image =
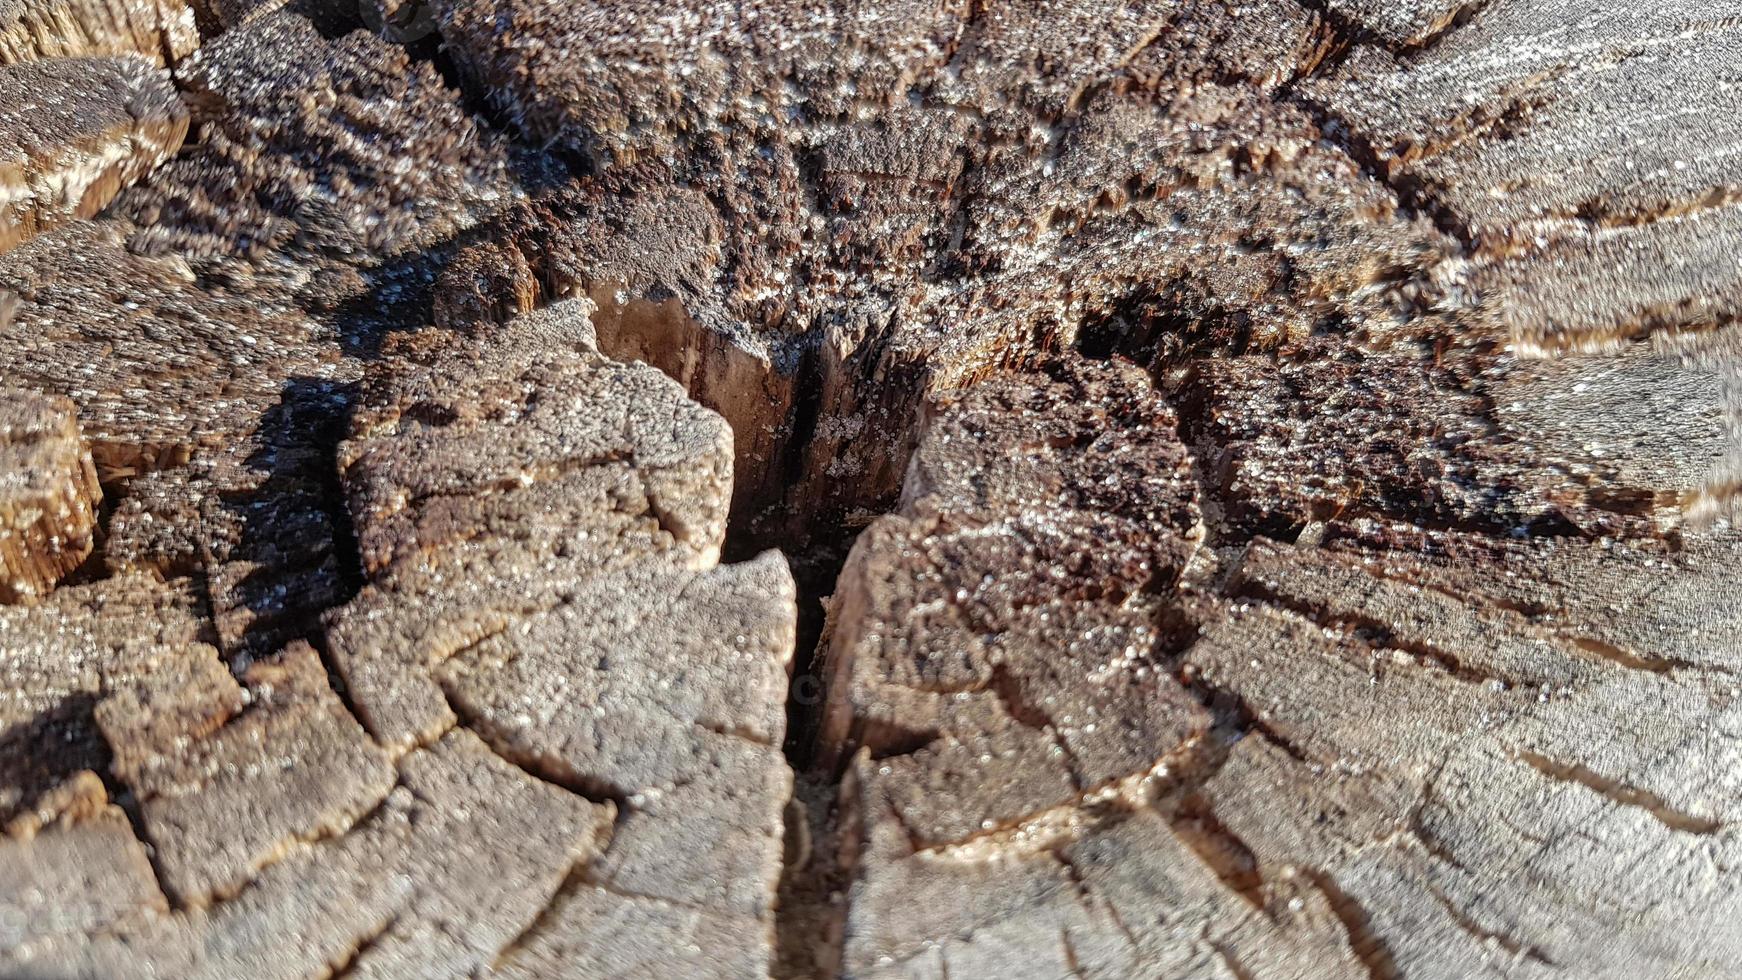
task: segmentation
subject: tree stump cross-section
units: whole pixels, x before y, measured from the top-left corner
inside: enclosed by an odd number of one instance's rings
[[[1742,24],[1729,0],[1199,0],[538,2],[534,0],[0,0],[0,974],[65,977],[1699,977],[1742,971],[1736,884],[1740,538],[1728,522],[1741,460],[1742,96],[1732,66]]]

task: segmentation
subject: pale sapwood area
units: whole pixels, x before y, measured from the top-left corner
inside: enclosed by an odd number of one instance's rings
[[[557,3],[523,0],[0,0],[0,975],[28,977],[1730,977],[1741,971],[1742,539],[1725,521],[1742,468],[1734,320],[1742,306],[1742,17],[1728,0],[1167,0],[795,0]]]

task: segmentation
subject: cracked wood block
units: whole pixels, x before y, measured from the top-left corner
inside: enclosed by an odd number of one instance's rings
[[[0,604],[38,600],[91,554],[102,492],[89,451],[82,438],[76,411],[68,400],[23,391],[0,389]]]
[[[333,31],[271,3],[245,3],[184,76],[204,135],[97,220],[52,230],[0,257],[0,284],[25,302],[0,332],[0,372],[76,401],[118,509],[94,581],[0,613],[0,866],[95,888],[24,885],[45,928],[0,953],[0,973],[203,976],[765,974],[790,775],[779,753],[794,589],[778,558],[717,566],[731,495],[756,535],[858,526],[893,498],[933,402],[964,402],[933,428],[897,515],[868,534],[836,601],[827,745],[853,773],[844,789],[845,964],[852,975],[1292,975],[1605,973],[1627,958],[1661,974],[1728,968],[1729,852],[1735,541],[1677,527],[1673,508],[1723,437],[1710,386],[1633,360],[1518,366],[1499,353],[1500,327],[1545,350],[1716,326],[1730,318],[1729,10],[1707,0],[1637,10],[1565,3],[967,4],[434,4],[461,95],[428,64],[361,32]],[[1150,368],[1172,409],[1132,370],[1080,365],[1002,382],[1068,346]],[[570,304],[541,329],[514,318],[574,291],[598,303],[597,330]],[[728,430],[633,357],[655,364],[732,423]],[[114,777],[124,829],[91,773]],[[496,133],[472,111],[489,104],[516,133]]]
[[[1729,149],[1742,134],[1726,60],[1742,35],[1733,4],[1704,0],[1658,5],[1496,0],[1469,8],[1468,22],[1404,62],[1358,56],[1340,76],[1310,85],[1308,91],[1370,153],[1378,167],[1466,243],[1463,268],[1445,270],[1475,292],[1478,315],[1504,324],[1525,352],[1612,351],[1647,336],[1716,351],[1719,361],[1737,362],[1735,340],[1722,328],[1742,310],[1742,272],[1731,258],[1742,239],[1742,165]]]
[[[1726,452],[1728,420],[1722,408],[1725,381],[1719,372],[1691,369],[1677,357],[1656,355],[1641,347],[1611,357],[1573,357],[1511,364],[1501,371],[1493,396],[1493,414],[1505,437],[1537,447],[1538,453],[1558,461],[1586,501],[1616,509],[1654,510],[1660,515],[1671,514],[1702,486]]]
[[[342,363],[336,345],[322,342],[318,327],[305,317],[247,295],[203,290],[184,258],[143,256],[130,249],[122,222],[98,221],[61,228],[0,257],[0,281],[26,298],[10,326],[0,328],[0,369],[34,387],[66,395],[78,404],[94,460],[105,483],[186,464],[194,455],[246,439],[258,427],[261,416],[281,400],[292,376],[343,382],[353,370]]]
[[[146,654],[209,641],[211,635],[199,590],[186,578],[164,582],[150,575],[120,575],[96,583],[68,586],[58,590],[38,605],[0,607],[0,624],[6,631],[0,647],[8,680],[0,692],[0,717],[13,726],[74,692],[100,692],[105,679],[121,681],[132,671],[146,672],[153,662]]]
[[[178,150],[188,131],[189,116],[166,73],[134,58],[76,58],[0,66],[0,178],[0,251],[5,251],[59,224],[97,214],[123,189],[156,168]]]
[[[150,254],[180,254],[255,288],[274,285],[303,297],[303,307],[327,311],[371,286],[359,273],[442,246],[520,195],[510,173],[509,149],[499,135],[482,127],[432,65],[361,31],[328,39],[308,17],[288,11],[265,16],[208,44],[185,76],[189,102],[214,121],[199,147],[125,202],[127,216],[140,225],[134,247]],[[324,268],[334,281],[317,281]]]
[[[524,937],[493,974],[509,980],[542,980],[553,976],[580,980],[625,976],[762,977],[768,975],[765,951],[741,941],[746,923],[702,909],[613,892],[598,886],[582,885],[558,898],[540,930]]]
[[[332,632],[336,661],[374,735],[389,744],[407,744],[453,722],[428,669],[481,636],[495,616],[548,608],[576,579],[607,569],[649,564],[705,569],[717,560],[730,492],[731,432],[717,417],[688,401],[676,385],[648,367],[609,362],[592,349],[587,301],[572,300],[469,339],[437,331],[407,342],[403,358],[383,362],[375,372],[338,456],[365,572],[374,577],[359,606],[380,602],[396,609],[394,617],[340,616]]]
[[[70,941],[166,913],[169,908],[157,885],[146,849],[136,837],[125,811],[111,803],[98,775],[87,771],[72,777],[26,821],[14,821],[0,842],[0,915],[4,915],[6,932],[1,942],[9,955],[35,947]]]
[[[389,793],[395,776],[386,754],[370,740],[328,685],[326,671],[312,648],[299,643],[271,659],[253,663],[238,683],[215,656],[199,658],[184,671],[160,671],[104,699],[94,716],[113,754],[111,768],[117,780],[133,792],[165,891],[182,907],[202,906],[231,897],[288,847],[343,832]]]
[[[103,551],[104,565],[112,571],[146,571],[165,576],[202,574],[220,649],[241,669],[248,659],[274,653],[286,643],[316,631],[320,614],[351,595],[335,549],[335,515],[341,511],[331,459],[342,425],[335,417],[348,404],[348,386],[305,378],[287,388],[277,405],[264,415],[249,439],[195,455],[182,467],[145,473],[131,479],[109,520]]]
[[[514,198],[502,141],[482,133],[432,67],[413,64],[402,50],[360,33],[329,40],[304,18],[287,12],[229,33],[205,48],[184,76],[205,123],[201,141],[121,198],[102,220],[59,228],[0,257],[0,286],[23,298],[10,325],[0,325],[0,371],[20,384],[65,395],[77,402],[105,482],[184,465],[201,454],[269,455],[282,449],[266,437],[272,418],[310,400],[331,400],[324,413],[342,416],[344,387],[361,376],[353,354],[402,309],[398,300],[435,248]],[[334,308],[365,296],[373,316],[348,318],[342,331],[326,317]],[[370,133],[341,155],[324,149],[345,134]],[[208,490],[221,494],[241,489],[228,482]]]
[[[401,263],[383,277],[409,276],[429,243],[455,234],[511,195],[501,142],[482,137],[432,69],[413,67],[400,50],[362,35],[330,42],[300,16],[284,15],[231,32],[186,70],[210,118],[203,139],[99,220],[58,228],[0,257],[0,284],[23,300],[0,326],[0,373],[38,389],[65,394],[79,405],[98,473],[122,492],[102,557],[111,571],[144,571],[170,578],[193,575],[214,613],[214,641],[238,667],[318,628],[317,615],[348,597],[353,588],[335,555],[333,514],[340,511],[331,459],[360,369],[346,345],[364,345],[374,324],[349,319],[344,337],[319,312],[375,288],[357,270]],[[379,151],[337,155],[320,150],[334,133],[367,130]]]
[[[135,55],[168,69],[196,51],[200,41],[192,8],[183,0],[7,0],[0,4],[0,66],[56,58]]]
[[[201,143],[128,195],[107,219],[41,237],[0,259],[0,280],[25,298],[5,334],[4,370],[40,388],[66,393],[80,404],[104,480],[127,483],[103,558],[111,570],[146,569],[170,576],[204,573],[223,651],[232,658],[263,656],[315,628],[317,615],[348,597],[350,589],[333,549],[336,498],[331,458],[360,369],[345,345],[362,343],[371,326],[353,320],[342,338],[318,311],[373,288],[358,271],[422,254],[418,249],[458,232],[509,194],[500,143],[481,138],[433,70],[415,70],[400,50],[364,36],[330,42],[301,17],[284,14],[232,32],[208,47],[185,72],[210,120]],[[334,132],[373,131],[369,151],[341,156],[315,151]]]
[[[1715,378],[1700,379],[1642,351],[1613,363],[1584,359],[1553,365],[1519,364],[1448,345],[1429,353],[1407,347],[1347,357],[1347,342],[1339,339],[1310,343],[1276,358],[1262,355],[1204,361],[1179,386],[1207,471],[1219,474],[1225,519],[1251,533],[1294,535],[1313,522],[1363,515],[1430,528],[1483,530],[1491,534],[1645,532],[1674,522],[1684,492],[1697,482],[1689,472],[1714,461],[1722,435]]]
[[[365,571],[374,574],[463,540],[489,537],[496,527],[529,553],[609,554],[605,547],[589,545],[589,518],[639,527],[654,549],[678,554],[693,568],[717,562],[730,486],[731,432],[717,416],[690,402],[673,382],[648,366],[609,362],[592,349],[588,302],[573,299],[515,321],[500,330],[440,352],[432,363],[398,362],[378,371],[338,459]]]
[[[1431,350],[1371,349],[1358,337],[1327,335],[1284,355],[1209,359],[1168,377],[1190,454],[1173,439],[1173,414],[1142,381],[1109,367],[1074,367],[1124,399],[1073,392],[1036,400],[1032,421],[1009,401],[1017,380],[988,382],[941,419],[916,454],[902,511],[862,535],[833,599],[822,746],[865,744],[841,788],[837,861],[849,896],[829,963],[846,976],[1241,975],[1613,975],[1621,962],[1664,973],[1735,961],[1737,950],[1692,938],[1720,932],[1735,892],[1711,877],[1667,900],[1661,888],[1730,846],[1731,719],[1741,651],[1735,605],[1718,599],[1742,556],[1738,536],[1673,530],[1664,509],[1725,444],[1710,385],[1689,385],[1674,364],[1641,356],[1520,365],[1475,340]],[[1135,515],[1129,527],[1185,545],[1201,510],[1205,541],[1145,589],[1105,587],[1103,567],[1140,536],[1060,537],[990,564],[937,546],[950,535],[993,541],[1024,507],[1068,528],[1074,492],[1107,492],[1093,513],[1120,515],[1119,500],[1185,501],[1174,519]],[[1058,593],[1075,589],[1153,632],[1149,651],[1133,662],[1109,649],[1090,671],[1075,665],[1119,634],[1051,603],[1033,656],[1011,657],[1025,628],[994,600],[1036,592],[1025,562],[1038,560]],[[1028,744],[1033,730],[1066,732],[1070,683],[1095,692],[1096,726],[1132,740],[1122,779],[1100,784],[1082,778],[1083,736],[1062,734],[1051,757]],[[1120,492],[1150,462],[1172,459],[1183,491]],[[1147,663],[1154,691],[1136,703],[1103,693],[1108,677]],[[1104,444],[1071,436],[1079,412]],[[1520,525],[1547,506],[1559,517],[1540,529]],[[1297,545],[1253,536],[1283,527]],[[973,710],[982,696],[1011,717]]]
[[[636,571],[601,576],[573,591],[562,606],[530,616],[448,658],[435,671],[455,713],[501,752],[551,780],[628,801],[614,840],[590,876],[616,891],[700,907],[767,929],[789,778],[781,753],[788,653],[792,644],[792,586],[780,558],[771,556],[698,574],[682,570]]]
[[[1054,366],[1053,373],[986,382],[935,424],[916,454],[902,511],[871,526],[854,549],[832,602],[820,751],[826,759],[862,752],[843,792],[856,876],[844,926],[846,975],[999,975],[1031,960],[1039,973],[1097,963],[1090,976],[1146,969],[1138,949],[1165,948],[1156,961],[1181,965],[1208,957],[1214,944],[1183,928],[1151,932],[1142,919],[1119,926],[1119,914],[1099,899],[1079,906],[1071,872],[1053,851],[1092,828],[1109,829],[1206,750],[1212,715],[1174,681],[1168,659],[1180,624],[1164,599],[1196,551],[1200,517],[1195,477],[1172,411],[1133,367],[1076,362]],[[1243,903],[1201,869],[1182,878],[1156,857],[1151,886],[1191,893],[1190,903],[1148,913],[1148,919],[1229,914]],[[1306,930],[1291,940],[1336,962],[1335,939]],[[1259,928],[1245,941],[1261,950],[1272,938]],[[1217,930],[1242,931],[1232,920]]]
[[[543,908],[561,893],[572,868],[586,862],[608,840],[611,810],[530,776],[497,757],[470,733],[456,732],[398,761],[398,783],[380,805],[332,836],[284,848],[233,897],[204,908],[153,915],[103,933],[4,951],[9,968],[95,976],[153,971],[173,976],[293,978],[326,974],[341,966],[360,976],[468,976],[487,971],[497,954],[542,918]]]
[[[1207,622],[1182,667],[1195,682],[1246,705],[1255,727],[1201,791],[1226,846],[1243,855],[1260,881],[1282,869],[1309,869],[1337,899],[1366,963],[1409,976],[1420,972],[1613,975],[1620,964],[1650,972],[1683,972],[1735,962],[1738,952],[1719,920],[1737,900],[1732,888],[1689,871],[1732,850],[1731,740],[1710,734],[1729,729],[1738,656],[1733,609],[1709,599],[1710,582],[1733,575],[1740,552],[1733,534],[1675,553],[1658,544],[1520,543],[1504,561],[1437,561],[1418,552],[1339,546],[1329,552],[1255,543],[1231,590],[1242,601]],[[1640,631],[1649,616],[1617,615],[1601,603],[1606,594],[1657,608],[1677,629]],[[1536,579],[1546,551],[1579,573]],[[1659,586],[1640,595],[1637,575],[1650,562]]]
[[[1687,503],[1696,518],[1736,517],[1742,496],[1741,389],[1735,383],[1742,355],[1732,324],[1742,306],[1742,276],[1727,258],[1742,238],[1742,171],[1724,147],[1738,139],[1733,88],[1721,63],[1742,30],[1731,6],[1694,1],[1646,10],[1616,3],[1590,7],[1493,3],[1442,44],[1428,77],[1457,92],[1475,118],[1452,127],[1471,137],[1419,153],[1409,149],[1416,136],[1404,135],[1396,169],[1424,185],[1481,240],[1471,280],[1494,298],[1521,351],[1552,356],[1574,351],[1614,352],[1646,337],[1702,370],[1724,374],[1731,450]],[[1429,93],[1401,78],[1382,73],[1375,83],[1332,94],[1377,122],[1382,138],[1444,112],[1424,103]],[[1504,139],[1482,138],[1501,129],[1495,115],[1515,106],[1528,110],[1533,125]],[[1498,66],[1484,79],[1458,68],[1474,61]]]
[[[1199,517],[1192,474],[1171,412],[1137,369],[1078,364],[1057,366],[1055,375],[985,383],[930,432],[914,460],[903,511],[868,528],[850,556],[832,605],[819,750],[824,760],[843,760],[862,747],[876,756],[901,753],[874,784],[900,813],[917,846],[963,841],[1148,770],[1201,734],[1206,720],[1158,666],[1166,629],[1145,610],[1144,595],[1168,589],[1190,556]]]
[[[125,575],[90,584],[62,587],[36,606],[0,607],[0,820],[10,820],[32,808],[77,771],[106,769],[108,753],[94,722],[93,709],[108,689],[148,675],[196,650],[216,658],[202,591],[190,580],[161,581],[150,575]]]
[[[758,975],[767,969],[772,941],[772,900],[780,866],[782,814],[792,781],[779,748],[785,730],[786,665],[793,645],[793,586],[781,560],[767,555],[757,561],[700,572],[655,562],[651,569],[564,570],[561,560],[430,561],[426,576],[368,588],[338,615],[328,638],[361,715],[391,744],[407,715],[425,731],[458,724],[478,733],[498,752],[543,779],[595,798],[616,800],[622,812],[609,848],[575,880],[576,899],[561,898],[541,930],[504,963],[512,973],[560,949],[598,949],[598,975],[633,972],[633,960],[605,954],[594,933],[625,917],[649,929],[624,951],[679,945],[698,919],[733,939],[708,955],[747,966],[721,975]],[[418,714],[427,687],[430,718]]]
[[[784,561],[772,554],[739,565],[717,566],[731,487],[731,431],[651,367],[609,361],[594,348],[589,301],[576,299],[469,333],[426,331],[396,340],[372,371],[338,457],[369,585],[330,618],[327,641],[353,704],[375,738],[401,752],[461,725],[528,772],[587,796],[616,801],[620,815],[608,848],[576,874],[537,929],[503,954],[503,970],[522,972],[565,949],[598,948],[592,930],[644,929],[618,956],[603,949],[581,975],[622,975],[655,949],[670,949],[700,933],[732,938],[713,954],[736,975],[760,975],[772,958],[774,904],[791,776],[781,752],[796,595]]]
[[[738,507],[761,541],[836,536],[892,502],[927,407],[978,381],[1085,337],[1138,354],[1149,338],[1170,334],[1162,360],[1199,345],[1270,344],[1305,333],[1330,310],[1391,314],[1418,308],[1439,287],[1409,272],[1456,246],[1323,136],[1310,113],[1277,93],[1324,58],[1319,18],[1296,4],[1054,2],[1013,6],[761,3],[746,17],[733,4],[585,7],[493,0],[434,4],[443,39],[470,91],[495,105],[530,140],[563,148],[595,173],[528,257],[533,269],[561,270],[601,306],[601,348],[614,357],[644,357],[681,380],[739,433]],[[506,283],[495,303],[515,302]]]
[[[1193,849],[1198,840],[1136,799],[1107,798],[1064,821],[1030,823],[1009,837],[990,837],[980,845],[914,852],[895,816],[866,798],[867,809],[849,811],[865,825],[841,975],[858,978],[1056,976],[1282,976],[1352,978],[1368,975],[1354,955],[1327,896],[1305,878],[1282,876],[1244,892],[1221,878],[1216,865]],[[857,778],[876,775],[877,763],[860,762]],[[844,791],[851,807],[859,788],[851,779]]]
[[[1190,792],[1180,810],[1206,830],[1228,881],[1245,888],[1305,873],[1331,901],[1354,950],[1370,970],[1393,974],[1617,975],[1618,968],[1685,973],[1736,961],[1734,947],[1682,937],[1727,935],[1707,913],[1736,901],[1725,886],[1661,889],[1728,845],[1730,742],[1725,738],[1739,658],[1733,605],[1716,599],[1741,554],[1734,534],[1665,529],[1665,510],[1725,446],[1709,377],[1694,385],[1669,365],[1642,356],[1524,365],[1452,346],[1407,371],[1448,370],[1467,381],[1414,397],[1452,438],[1412,441],[1417,460],[1400,466],[1385,447],[1348,454],[1351,430],[1333,434],[1352,386],[1342,366],[1310,383],[1292,366],[1217,364],[1210,390],[1239,375],[1249,380],[1197,407],[1212,428],[1237,416],[1249,435],[1226,442],[1235,463],[1220,491],[1225,512],[1301,527],[1303,499],[1323,494],[1330,510],[1291,547],[1262,540],[1240,547],[1214,605],[1198,613],[1198,639],[1181,657],[1180,673],[1213,704],[1227,704],[1244,737]],[[1463,468],[1462,487],[1481,488],[1496,516],[1553,491],[1570,526],[1543,534],[1434,519],[1416,509],[1437,499],[1422,482]],[[1293,386],[1319,407],[1273,412],[1262,390]],[[1397,370],[1397,358],[1364,354],[1360,373]],[[1530,449],[1494,471],[1496,451],[1509,443]],[[1352,463],[1374,467],[1360,480],[1327,480]],[[1384,412],[1390,428],[1418,413],[1397,406]]]
[[[1638,350],[1621,357],[1521,363],[1483,350],[1481,344],[1447,343],[1431,351],[1408,348],[1351,354],[1347,339],[1314,342],[1280,357],[1253,355],[1196,364],[1178,386],[1191,437],[1201,449],[1205,471],[1220,475],[1215,489],[1223,518],[1245,533],[1290,537],[1319,522],[1360,517],[1430,529],[1478,531],[1492,535],[1658,535],[1681,524],[1680,507],[1724,452],[1726,434],[1720,409],[1719,380]]]

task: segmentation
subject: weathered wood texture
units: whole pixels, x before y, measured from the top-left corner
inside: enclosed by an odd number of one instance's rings
[[[102,494],[91,458],[82,438],[74,405],[65,399],[0,388],[0,602],[14,603],[42,596],[90,555],[97,523],[97,511]]]
[[[523,133],[583,160],[607,195],[577,221],[567,263],[602,307],[601,344],[665,367],[732,422],[741,439],[740,505],[757,530],[799,540],[817,523],[850,521],[893,500],[923,402],[1032,357],[1126,311],[1166,305],[1180,319],[1267,344],[1306,331],[1333,295],[1379,310],[1399,301],[1389,271],[1423,264],[1454,244],[1342,153],[1323,144],[1312,116],[1275,94],[1318,62],[1325,36],[1317,16],[1286,3],[1245,8],[1245,17],[1220,4],[998,4],[980,14],[974,4],[763,4],[748,18],[733,4],[555,6],[511,0],[437,5],[443,36],[463,74]]]
[[[1732,149],[1742,134],[1724,56],[1742,37],[1734,6],[1720,2],[1688,2],[1647,6],[1566,2],[1495,2],[1425,52],[1393,66],[1354,58],[1345,77],[1320,82],[1310,90],[1393,181],[1409,187],[1469,244],[1478,265],[1468,279],[1531,346],[1603,348],[1656,331],[1700,331],[1733,317],[1742,298],[1742,272],[1727,258],[1742,232],[1735,191],[1742,185],[1742,161]]]
[[[773,897],[791,777],[779,749],[793,633],[794,588],[778,556],[716,568],[730,488],[730,431],[652,368],[611,363],[593,350],[585,300],[574,300],[479,337],[434,333],[400,339],[367,378],[341,470],[369,583],[332,614],[322,642],[347,700],[336,695],[320,655],[305,643],[243,661],[236,676],[207,641],[224,633],[223,609],[201,603],[179,633],[152,640],[107,606],[127,576],[57,592],[46,606],[3,623],[14,684],[17,760],[9,760],[18,833],[0,849],[5,875],[31,876],[68,848],[64,875],[133,868],[124,896],[49,893],[33,920],[49,924],[5,951],[11,964],[100,976],[144,968],[186,976],[307,976],[344,961],[361,973],[546,975],[553,961],[616,976],[643,957],[679,966],[699,936],[711,937],[706,961],[731,963],[739,975],[765,972],[773,950]],[[85,826],[111,812],[101,785],[80,782],[79,766],[105,771],[152,851],[149,865],[138,861],[140,841]],[[49,812],[74,790],[95,797],[76,820]],[[594,944],[623,929],[634,935],[623,957]],[[82,924],[99,913],[115,921],[96,936]],[[91,648],[61,667],[71,637]],[[48,757],[29,749],[65,741]]]
[[[1528,347],[1556,349],[1711,325],[1734,313],[1734,113],[1722,55],[1740,28],[1717,5],[1459,4],[1333,4],[1326,12],[1276,3],[995,5],[991,8],[767,5],[742,18],[734,5],[556,7],[497,0],[436,6],[459,68],[525,134],[566,148],[635,196],[582,225],[609,222],[573,263],[604,306],[628,304],[604,344],[664,351],[660,363],[750,434],[753,473],[798,474],[771,488],[740,480],[740,493],[842,515],[892,498],[914,429],[913,405],[1094,329],[1158,319],[1267,346],[1305,335],[1328,314],[1380,333],[1445,319],[1511,327]],[[710,340],[679,342],[697,332],[732,339],[743,354],[706,356]],[[754,374],[742,361],[766,364],[762,383],[719,381]]]
[[[1293,409],[1269,401],[1294,379],[1268,356],[1206,363],[1222,377],[1180,429],[1206,449],[1186,465],[1185,494],[1155,487],[1155,463],[1187,456],[1171,425],[1155,425],[1156,394],[1118,368],[1079,366],[982,385],[923,441],[907,485],[919,491],[861,536],[832,603],[822,746],[833,759],[857,752],[842,793],[842,866],[851,887],[841,926],[840,972],[853,976],[1720,976],[1741,957],[1728,922],[1736,890],[1702,869],[1735,849],[1731,727],[1741,624],[1724,585],[1742,569],[1742,541],[1732,532],[1668,543],[1649,526],[1524,528],[1538,508],[1588,509],[1613,500],[1646,501],[1664,474],[1631,469],[1646,458],[1682,459],[1688,447],[1665,438],[1661,406],[1612,411],[1605,420],[1615,457],[1592,492],[1549,504],[1570,458],[1551,450],[1485,481],[1486,447],[1447,421],[1445,439],[1399,438],[1408,460],[1347,440],[1323,398],[1408,390],[1400,363],[1363,362],[1370,375],[1297,389]],[[1636,395],[1681,402],[1680,379],[1637,361],[1607,376]],[[1473,523],[1433,489],[1436,479],[1470,486],[1492,508]],[[1124,500],[1180,515],[1139,520],[1144,533],[1071,530],[1132,513]],[[1497,401],[1538,380],[1502,367],[1470,390]],[[1707,404],[1668,417],[1703,429],[1708,453],[1724,446]],[[1581,415],[1535,418],[1554,442],[1580,436]],[[1249,440],[1200,440],[1217,415],[1241,419]]]
[[[549,165],[477,126],[431,68],[364,34],[331,39],[289,12],[235,25],[181,72],[203,138],[98,220],[49,232],[0,259],[6,287],[20,298],[7,322],[6,376],[79,402],[103,482],[114,492],[96,581],[66,587],[0,622],[9,704],[0,734],[5,876],[32,889],[23,932],[0,945],[11,973],[311,976],[334,970],[405,977],[499,972],[622,975],[644,964],[767,973],[790,772],[780,751],[796,599],[779,557],[718,567],[731,488],[731,430],[654,369],[611,362],[596,351],[585,299],[502,325],[384,335],[428,317],[436,273],[474,225],[510,208]]]
[[[55,58],[136,55],[167,69],[193,53],[201,43],[192,9],[184,0],[7,0],[0,4],[0,66]]]
[[[188,129],[188,114],[166,74],[134,58],[55,59],[0,68],[0,251],[5,251],[49,228],[96,214],[124,188],[169,158],[180,147]]]
[[[76,481],[91,549],[54,558],[30,604],[0,604],[0,972],[31,976],[1229,976],[1722,976],[1736,972],[1733,812],[1736,532],[1685,523],[1690,494],[1722,511],[1742,409],[1719,410],[1736,381],[1738,93],[1730,63],[1742,23],[1717,0],[1006,2],[242,2],[196,3],[204,45],[190,56],[179,6],[74,2],[0,7],[1,72],[125,74],[141,92],[100,110],[69,99],[0,117],[30,181],[144,124],[192,127],[137,145],[0,259],[0,379],[74,405],[92,459]],[[834,587],[821,659],[787,694],[801,600],[777,544],[823,592],[852,533],[867,527]],[[783,746],[816,766],[799,801]],[[1584,350],[1621,357],[1519,361]]]

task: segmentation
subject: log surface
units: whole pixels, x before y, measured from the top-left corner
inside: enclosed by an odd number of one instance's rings
[[[18,390],[0,389],[0,534],[0,602],[15,603],[44,595],[91,554],[102,493],[87,445],[83,441],[74,406],[68,400]]]
[[[2,252],[50,228],[98,213],[121,191],[179,150],[188,128],[188,114],[167,75],[132,57],[124,58],[69,58],[0,66],[0,238]]]
[[[1720,0],[1411,0],[544,3],[532,0],[0,2],[0,811],[0,974],[28,976],[1533,977],[1732,976],[1742,963],[1735,911],[1739,535],[1718,517],[1742,494],[1742,357],[1730,330],[1742,305],[1742,106],[1732,64],[1742,20]]]

